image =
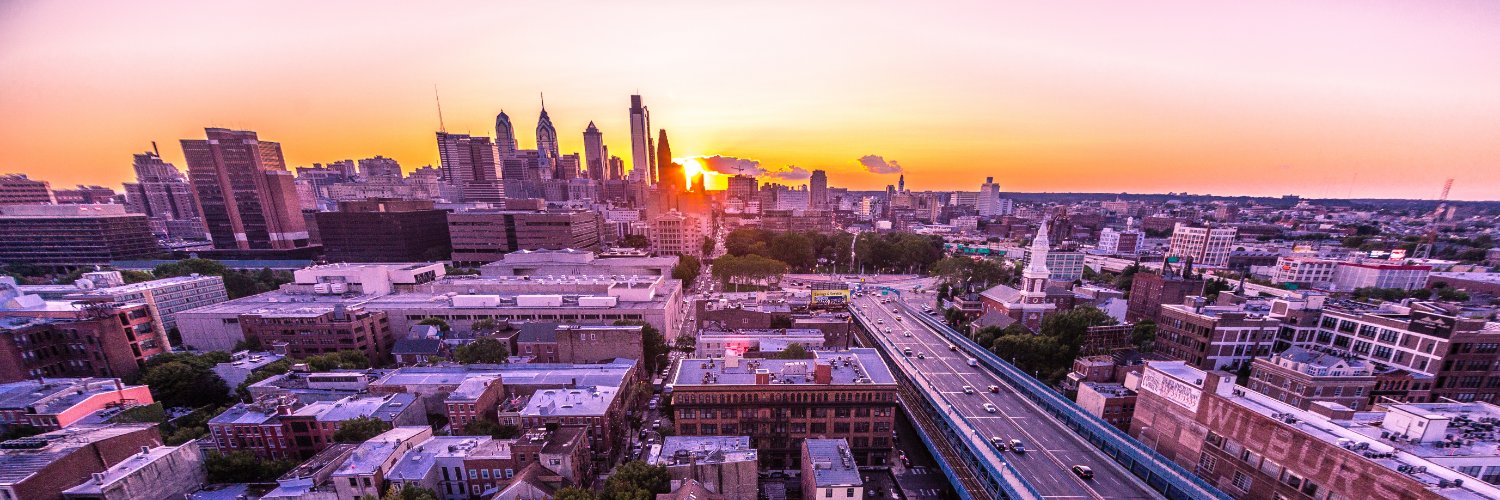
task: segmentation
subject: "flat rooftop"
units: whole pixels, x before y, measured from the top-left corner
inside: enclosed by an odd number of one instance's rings
[[[803,441],[811,464],[803,464],[804,469],[811,468],[816,486],[823,487],[851,485],[862,485],[862,479],[847,442],[843,439],[816,439],[810,438]]]
[[[143,452],[138,452],[119,462],[102,472],[102,480],[87,480],[80,484],[64,491],[64,493],[71,495],[102,494],[105,489],[111,486],[116,482],[133,474],[145,467],[175,452],[182,446],[198,446],[192,442],[178,446],[159,446],[151,448]]]
[[[590,387],[540,390],[533,394],[526,405],[519,413],[523,416],[549,417],[556,416],[598,416],[605,415],[609,407],[618,395],[619,386],[596,386]]]
[[[895,379],[876,351],[870,348],[857,348],[846,351],[816,351],[812,359],[793,360],[779,359],[739,359],[736,367],[728,367],[724,359],[685,358],[679,361],[673,381],[674,386],[707,385],[755,385],[756,370],[767,370],[773,377],[772,384],[812,384],[816,364],[825,363],[831,367],[832,384],[851,384],[862,383],[895,385]],[[704,379],[713,379],[705,384]]]
[[[755,462],[758,458],[758,450],[750,446],[750,436],[667,436],[660,445],[655,445],[648,461],[651,465],[673,465],[689,463],[698,464],[713,464],[739,462]]]

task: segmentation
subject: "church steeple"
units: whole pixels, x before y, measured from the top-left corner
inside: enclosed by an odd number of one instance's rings
[[[1048,234],[1048,221],[1044,218],[1032,243],[1027,256],[1029,261],[1022,275],[1022,293],[1027,303],[1039,303],[1044,301],[1048,282],[1050,278],[1050,269],[1045,265],[1050,247],[1050,242]]]

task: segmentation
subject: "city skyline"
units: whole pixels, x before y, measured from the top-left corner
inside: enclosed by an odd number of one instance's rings
[[[608,148],[632,169],[628,96],[639,93],[653,112],[650,128],[671,130],[675,154],[710,167],[784,173],[800,185],[812,170],[826,170],[829,186],[878,191],[906,172],[912,190],[975,190],[990,176],[1007,192],[1115,192],[1327,197],[1436,198],[1443,178],[1454,178],[1453,199],[1500,199],[1500,129],[1500,72],[1488,48],[1500,45],[1500,36],[1480,21],[1500,18],[1500,7],[1474,2],[1378,3],[1356,12],[1330,5],[1160,5],[1118,24],[1108,7],[1010,7],[978,5],[927,13],[879,3],[857,11],[835,3],[810,7],[791,18],[780,10],[682,4],[656,10],[609,4],[569,10],[576,36],[557,38],[543,52],[525,48],[541,28],[497,18],[557,16],[563,9],[485,6],[460,19],[406,6],[350,9],[299,6],[228,16],[222,7],[179,4],[77,8],[13,3],[0,8],[0,63],[9,69],[0,107],[27,118],[0,124],[0,172],[18,172],[62,186],[129,182],[132,154],[200,135],[206,126],[253,131],[282,144],[288,167],[381,155],[398,160],[406,171],[440,162],[431,135],[440,128],[432,93],[434,83],[443,98],[444,124],[449,132],[490,136],[496,114],[507,109],[521,131],[533,131],[543,91],[563,154],[583,153],[583,129],[594,121]],[[185,169],[180,149],[163,147],[163,160]],[[83,127],[91,131],[89,149],[70,145]],[[674,30],[637,29],[655,22],[673,23]],[[708,187],[722,190],[725,176],[712,176]],[[734,24],[693,21],[735,18]]]

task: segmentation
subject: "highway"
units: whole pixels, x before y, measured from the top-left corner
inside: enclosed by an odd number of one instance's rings
[[[886,296],[893,302],[881,304],[882,296],[874,294],[855,298],[853,312],[875,327],[873,336],[886,344],[901,370],[938,401],[945,401],[948,406],[941,411],[956,412],[969,427],[961,430],[988,444],[993,436],[1008,442],[1013,439],[1020,439],[1027,451],[1019,454],[1012,451],[998,452],[991,447],[983,455],[985,460],[1005,460],[1045,498],[1159,498],[1160,494],[1148,487],[1022,395],[1018,394],[996,375],[981,367],[969,366],[967,353],[950,350],[948,342],[938,333],[905,315],[922,313],[917,307],[902,307],[896,295]],[[1081,479],[1070,470],[1073,465],[1086,465],[1094,471],[1093,479]],[[910,303],[931,302],[931,295],[915,294]],[[985,403],[994,404],[997,412],[991,413],[982,408]],[[965,394],[965,385],[974,388],[973,394]],[[907,347],[913,352],[909,357],[901,354]],[[987,388],[997,386],[998,392],[992,393]]]

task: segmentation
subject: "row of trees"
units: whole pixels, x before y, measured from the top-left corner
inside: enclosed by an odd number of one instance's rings
[[[653,466],[637,460],[628,462],[611,471],[600,492],[596,492],[576,487],[563,488],[553,496],[554,500],[652,500],[659,494],[669,493],[671,478],[664,466]]]
[[[977,259],[966,257],[947,257],[934,262],[928,269],[929,275],[941,278],[940,287],[946,287],[955,293],[962,293],[965,285],[973,285],[976,290],[982,290],[991,286],[1011,283],[1016,279],[1014,270],[997,261],[989,259]]]
[[[867,272],[892,273],[914,273],[926,270],[943,257],[943,242],[942,237],[909,233],[861,233],[855,243],[855,266]]]
[[[739,256],[728,254],[713,260],[712,276],[726,286],[735,285],[766,285],[789,271],[789,266],[781,261],[756,254],[750,254]]]
[[[779,261],[795,272],[815,272],[820,265],[832,265],[839,269],[847,269],[849,264],[849,251],[853,235],[845,232],[775,232],[757,228],[740,228],[732,231],[725,238],[725,249],[728,255],[739,257],[755,255]]]
[[[293,281],[292,273],[288,271],[277,271],[265,268],[258,271],[238,270],[231,269],[216,260],[204,259],[186,259],[175,262],[160,264],[151,273],[156,279],[197,274],[207,276],[219,276],[223,278],[228,297],[232,299],[276,290],[282,285]]]
[[[975,333],[974,340],[1026,372],[1032,373],[1045,382],[1056,383],[1066,375],[1079,352],[1089,327],[1116,324],[1116,320],[1097,308],[1089,307],[1079,307],[1045,316],[1036,334],[1017,323],[1003,329],[996,327],[983,328]]]
[[[682,280],[685,286],[690,286],[700,276],[702,269],[702,263],[698,258],[690,255],[680,255],[678,264],[673,268],[672,273],[673,279]]]

